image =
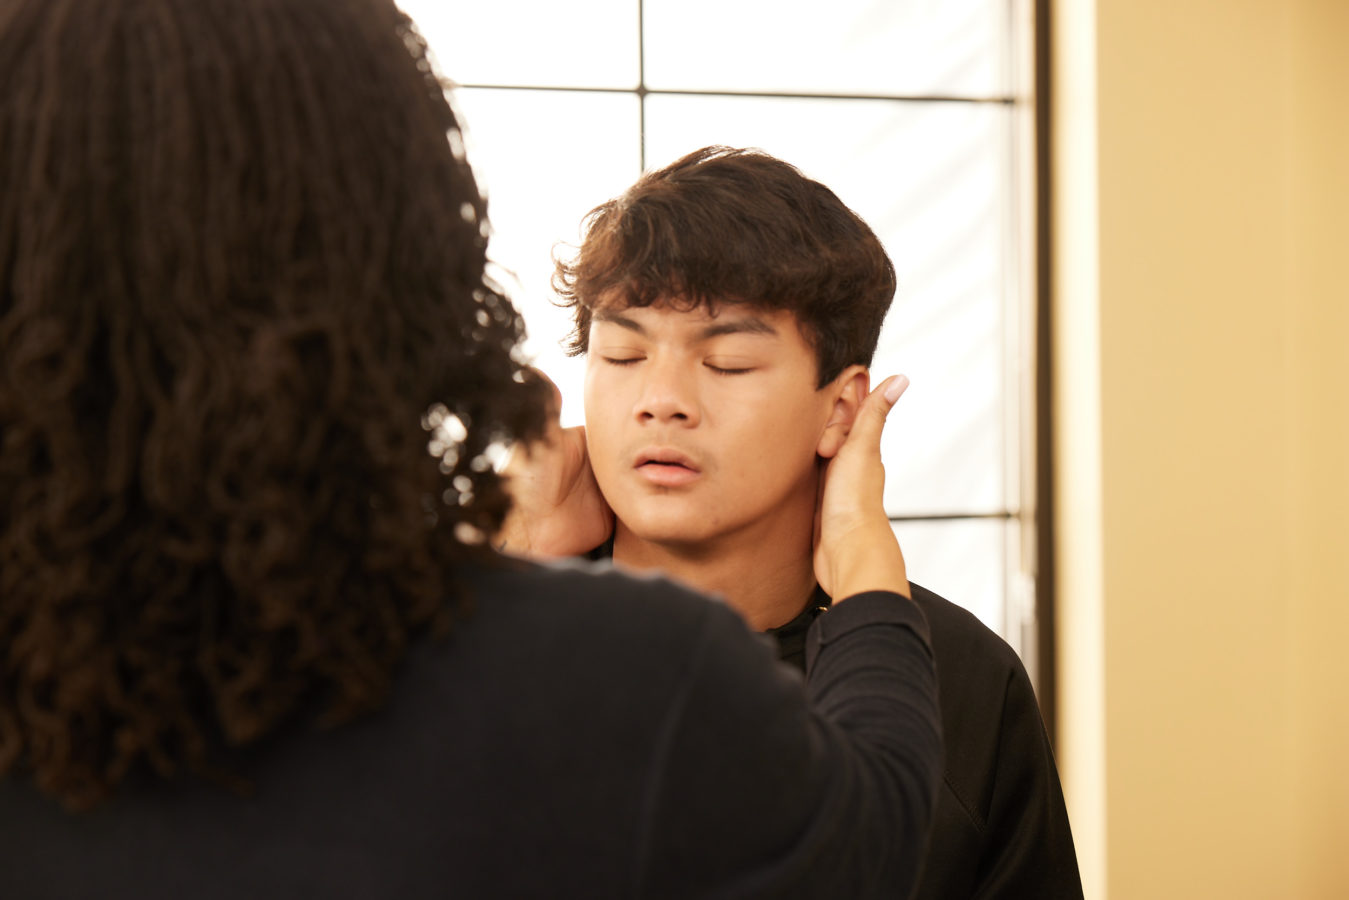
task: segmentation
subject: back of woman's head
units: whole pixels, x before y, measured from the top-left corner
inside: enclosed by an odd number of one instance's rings
[[[474,540],[499,524],[508,500],[483,453],[491,443],[537,432],[543,396],[512,358],[522,327],[515,310],[484,283],[486,209],[463,157],[456,122],[415,31],[388,0],[4,0],[0,8],[0,481],[0,773],[21,774],[73,806],[93,803],[144,762],[161,773],[209,769],[216,747],[255,740],[311,702],[334,722],[378,704],[409,638],[454,610],[453,562],[486,553]]]

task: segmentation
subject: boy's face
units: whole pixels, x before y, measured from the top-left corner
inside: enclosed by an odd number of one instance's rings
[[[833,406],[833,391],[817,389],[817,360],[791,313],[724,304],[713,318],[703,308],[682,312],[659,304],[650,307],[597,310],[590,329],[585,388],[586,436],[591,464],[600,488],[622,525],[643,541],[703,547],[776,516],[814,516],[818,449]]]

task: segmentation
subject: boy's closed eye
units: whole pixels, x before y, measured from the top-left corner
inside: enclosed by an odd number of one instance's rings
[[[756,366],[747,360],[735,359],[714,358],[703,361],[704,367],[719,375],[737,375],[746,374],[755,370]]]

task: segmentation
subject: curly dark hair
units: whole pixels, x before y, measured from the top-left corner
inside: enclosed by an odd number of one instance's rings
[[[524,326],[514,307],[485,280],[487,209],[464,157],[458,124],[414,25],[388,0],[6,0],[0,8],[0,367],[0,775],[27,778],[74,809],[105,799],[129,772],[227,774],[218,761],[290,721],[342,722],[380,705],[411,638],[442,629],[469,606],[455,574],[466,561],[495,559],[483,538],[498,527],[510,502],[489,461],[493,444],[539,435],[548,393],[516,360]]]
[[[628,191],[590,211],[583,224],[584,240],[573,257],[558,259],[552,283],[564,306],[572,308],[575,327],[567,347],[572,356],[586,353],[592,314],[596,308],[668,304],[680,309],[708,308],[712,312],[721,303],[740,303],[792,312],[816,353],[819,387],[829,384],[848,364],[870,365],[897,284],[893,265],[873,231],[829,189],[784,161],[758,150],[711,146],[696,150],[662,169],[644,173]]]

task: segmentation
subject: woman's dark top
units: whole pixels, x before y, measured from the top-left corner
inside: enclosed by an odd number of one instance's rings
[[[255,792],[244,798],[203,782],[132,779],[106,804],[88,813],[69,813],[24,781],[0,780],[0,898],[194,898],[321,898],[894,897],[906,895],[916,877],[932,809],[941,753],[927,625],[914,603],[883,591],[850,598],[809,627],[807,688],[732,611],[659,580],[522,565],[470,575],[476,611],[445,640],[420,643],[401,666],[387,707],[357,722],[328,732],[295,726],[240,755]]]

